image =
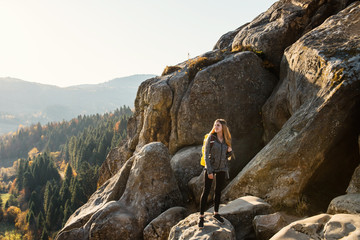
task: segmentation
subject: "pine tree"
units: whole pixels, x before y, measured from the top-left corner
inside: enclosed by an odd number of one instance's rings
[[[48,229],[47,231],[46,225],[43,229],[40,239],[41,240],[48,240],[49,238]]]
[[[41,210],[37,218],[37,228],[40,229],[44,229],[45,227],[45,220],[42,212]]]
[[[64,226],[66,222],[71,215],[73,211],[71,208],[71,202],[69,198],[66,202],[64,211],[64,215],[62,223],[62,226]]]
[[[72,194],[71,201],[71,205],[72,209],[76,209],[82,205],[87,201],[87,199],[83,192],[81,187],[78,181],[75,181],[75,182]]]
[[[34,232],[35,232],[37,228],[36,227],[36,221],[35,216],[33,211],[29,211],[27,215],[27,218],[26,219],[29,224],[29,228]]]
[[[68,164],[66,168],[65,175],[65,181],[66,181],[69,186],[71,181],[71,180],[73,176],[73,170],[70,164]]]
[[[45,213],[47,212],[49,204],[50,204],[50,199],[53,194],[53,190],[51,181],[47,181],[46,188],[45,186],[45,191],[43,197],[44,195],[44,203],[43,208]]]
[[[69,187],[70,181],[68,185],[68,183],[66,179],[65,178],[65,182],[64,180],[60,189],[60,203],[61,201],[60,205],[65,205],[65,202],[69,199],[71,199],[71,193],[69,189]]]

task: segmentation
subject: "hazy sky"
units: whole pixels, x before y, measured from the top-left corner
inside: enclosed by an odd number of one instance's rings
[[[13,77],[28,81],[62,86],[67,86],[87,83],[91,84],[103,82],[119,77],[143,73],[160,75],[167,65],[174,65],[187,59],[189,54],[192,58],[211,50],[222,34],[235,29],[245,23],[250,21],[266,10],[276,1],[272,0],[261,0],[251,1],[229,0],[216,1],[212,0],[140,0],[37,0],[0,0],[0,77]]]

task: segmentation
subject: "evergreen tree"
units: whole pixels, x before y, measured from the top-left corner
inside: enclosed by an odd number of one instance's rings
[[[45,227],[45,220],[42,212],[41,210],[37,218],[37,228],[40,229],[44,229]]]
[[[75,181],[72,194],[71,201],[71,205],[72,209],[76,209],[78,208],[82,205],[87,201],[87,199],[83,192],[81,187],[78,181]]]
[[[26,219],[29,224],[29,228],[34,232],[35,232],[37,228],[36,227],[36,221],[35,216],[33,211],[29,211],[27,215],[27,218]]]
[[[62,226],[64,226],[66,222],[71,215],[73,211],[71,208],[71,203],[69,198],[66,202],[65,206],[64,215],[62,223]]]
[[[69,185],[67,181],[65,179],[65,182],[64,180],[60,189],[60,199],[61,205],[65,205],[65,202],[69,199],[71,199],[71,193],[69,189]]]
[[[41,198],[37,192],[38,191],[33,191],[31,194],[30,198],[28,203],[29,203],[30,208],[28,209],[32,209],[35,215],[38,215],[41,209]]]
[[[45,187],[44,196],[44,201],[43,199],[44,203],[43,207],[45,214],[47,211],[50,203],[50,199],[53,194],[52,182],[51,181],[47,181],[47,183]]]
[[[71,180],[73,176],[73,172],[72,168],[70,164],[68,164],[66,168],[65,175],[65,181],[66,181],[69,186],[71,181]]]
[[[49,238],[48,229],[47,231],[46,225],[43,229],[40,239],[41,240],[48,240]]]

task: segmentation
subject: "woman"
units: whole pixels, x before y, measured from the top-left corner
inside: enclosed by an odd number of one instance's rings
[[[205,148],[205,169],[204,173],[205,183],[200,203],[200,219],[198,224],[199,228],[204,228],[204,213],[209,193],[210,193],[212,182],[214,178],[214,175],[216,175],[216,182],[214,204],[214,218],[221,223],[225,221],[218,213],[221,195],[221,191],[225,180],[225,173],[228,177],[228,157],[232,154],[231,141],[231,135],[226,123],[225,119],[217,119],[214,123],[214,125],[207,138]]]

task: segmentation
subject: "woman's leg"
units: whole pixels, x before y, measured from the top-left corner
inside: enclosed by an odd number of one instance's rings
[[[217,214],[219,210],[219,206],[221,197],[221,193],[225,180],[225,172],[217,172],[216,175],[216,183],[215,190],[214,207],[214,213]]]
[[[206,207],[208,196],[210,192],[212,183],[212,179],[209,179],[208,176],[206,169],[204,172],[204,176],[205,182],[203,190],[201,197],[200,204],[200,216],[204,216],[204,212]]]

